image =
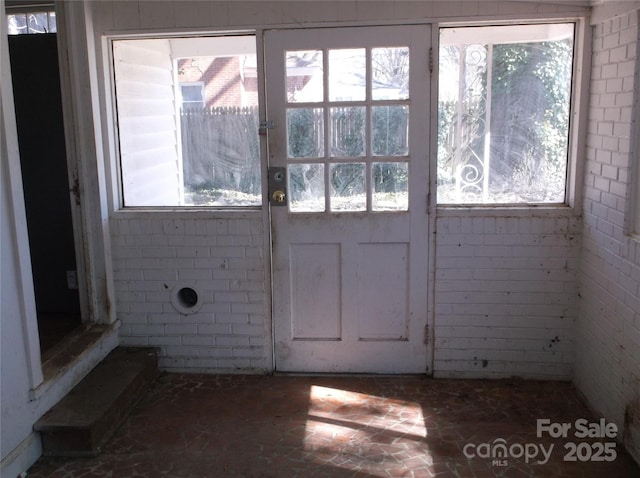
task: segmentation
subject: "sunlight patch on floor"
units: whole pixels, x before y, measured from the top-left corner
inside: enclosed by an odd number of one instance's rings
[[[398,468],[404,466],[398,459],[405,451],[420,448],[424,466],[432,463],[426,442],[427,431],[420,405],[416,403],[351,391],[313,385],[310,391],[310,401],[303,442],[304,449],[313,461],[352,470],[377,464],[383,464],[387,470],[391,469],[397,464]]]

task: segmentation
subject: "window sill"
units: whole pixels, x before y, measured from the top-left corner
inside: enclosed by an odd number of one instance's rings
[[[436,208],[436,217],[525,217],[576,217],[580,215],[579,211],[575,208],[565,205],[497,205],[493,206],[485,205],[477,205],[472,206],[466,205],[461,206],[453,205],[438,205]]]
[[[231,208],[197,207],[134,207],[124,208],[117,210],[112,213],[111,217],[115,219],[135,219],[136,217],[145,218],[152,216],[157,219],[174,219],[178,216],[185,218],[195,219],[200,218],[206,219],[227,218],[231,217],[236,218],[251,218],[262,217],[263,209],[259,206]]]

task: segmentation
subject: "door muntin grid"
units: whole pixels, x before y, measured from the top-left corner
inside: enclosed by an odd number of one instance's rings
[[[409,47],[389,47],[300,50],[285,51],[287,150],[287,161],[290,196],[289,211],[293,213],[364,212],[400,212],[409,210],[409,179],[410,169],[409,132],[410,128]]]

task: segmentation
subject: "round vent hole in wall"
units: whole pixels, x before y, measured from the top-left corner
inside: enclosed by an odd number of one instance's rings
[[[180,305],[186,308],[192,308],[196,306],[198,302],[198,296],[197,292],[193,289],[189,287],[182,287],[178,292],[178,298]]]
[[[191,314],[196,312],[200,309],[201,303],[200,295],[193,285],[177,284],[172,291],[171,301],[175,309],[179,312],[185,314]]]

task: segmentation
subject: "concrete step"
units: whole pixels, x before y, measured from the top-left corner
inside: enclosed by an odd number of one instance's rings
[[[157,348],[130,348],[118,347],[113,351],[34,425],[34,429],[42,434],[43,454],[49,456],[96,456],[133,407],[146,391],[158,375],[157,358]]]

